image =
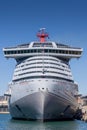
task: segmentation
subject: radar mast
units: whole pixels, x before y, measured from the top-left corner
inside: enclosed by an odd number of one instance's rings
[[[41,28],[37,34],[37,36],[40,40],[41,43],[46,41],[46,38],[49,36],[47,32],[45,32],[45,28]]]

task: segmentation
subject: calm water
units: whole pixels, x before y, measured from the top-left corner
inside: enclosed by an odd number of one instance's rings
[[[9,114],[0,114],[0,130],[87,130],[87,123],[86,123],[82,121],[60,121],[58,122],[59,121],[51,122],[44,122],[46,123],[31,121],[26,121],[12,120]]]

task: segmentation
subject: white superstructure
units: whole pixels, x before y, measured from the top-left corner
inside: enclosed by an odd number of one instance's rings
[[[75,97],[78,93],[78,85],[74,82],[71,71],[69,63],[70,58],[80,58],[83,49],[79,48],[71,47],[66,45],[50,41],[45,41],[46,37],[48,37],[48,34],[44,32],[43,28],[37,35],[40,39],[40,41],[37,41],[25,44],[18,45],[17,47],[13,47],[5,48],[3,49],[5,57],[8,58],[14,58],[17,62],[14,72],[12,81],[9,85],[10,91],[11,89],[10,108],[10,112],[13,118],[28,119],[38,120],[36,119],[44,120],[50,120],[67,119],[71,119],[73,118],[78,107],[78,105]]]

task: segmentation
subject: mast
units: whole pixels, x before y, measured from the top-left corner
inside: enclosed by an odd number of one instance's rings
[[[45,32],[45,28],[41,28],[37,34],[37,36],[40,40],[41,43],[46,41],[46,39],[49,35]]]

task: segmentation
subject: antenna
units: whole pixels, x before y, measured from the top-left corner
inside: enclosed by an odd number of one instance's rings
[[[46,28],[40,28],[40,31],[42,31],[46,30]]]
[[[41,42],[45,42],[47,37],[48,37],[48,35],[45,31],[46,28],[40,28],[39,32],[37,33],[37,37],[39,37],[40,41]]]

